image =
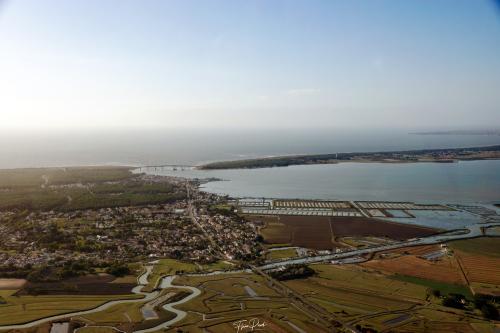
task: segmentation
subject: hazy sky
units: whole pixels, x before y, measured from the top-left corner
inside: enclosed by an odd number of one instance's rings
[[[103,127],[107,126],[250,127],[354,127],[450,127],[491,126],[500,124],[500,11],[492,1],[473,0],[355,1],[272,1],[205,1],[43,0],[0,1],[0,128],[35,127]]]

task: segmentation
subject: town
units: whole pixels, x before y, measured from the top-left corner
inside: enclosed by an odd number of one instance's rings
[[[255,259],[260,252],[255,225],[234,214],[228,207],[218,208],[221,197],[197,191],[196,183],[186,183],[195,203],[192,215],[187,199],[161,204],[90,209],[63,212],[55,210],[45,211],[0,211],[0,234],[6,235],[0,244],[0,271],[8,272],[13,276],[23,277],[23,272],[38,266],[48,265],[63,266],[69,262],[85,262],[97,267],[105,267],[117,263],[123,263],[160,258],[171,258],[205,264],[214,262],[220,259]],[[159,176],[144,176],[149,181],[162,181]]]

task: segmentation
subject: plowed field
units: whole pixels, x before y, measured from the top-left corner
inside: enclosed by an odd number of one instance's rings
[[[462,252],[457,250],[456,253],[457,258],[459,259],[470,282],[478,282],[483,283],[500,285],[500,258],[496,257],[489,257]]]
[[[361,264],[362,266],[383,271],[385,272],[411,276],[454,284],[462,284],[466,283],[463,279],[458,266],[454,260],[447,258],[445,258],[437,262],[431,262],[412,255],[402,256],[397,258],[374,260]]]

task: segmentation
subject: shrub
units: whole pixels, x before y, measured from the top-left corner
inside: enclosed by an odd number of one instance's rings
[[[499,317],[499,313],[497,308],[493,305],[490,303],[486,303],[481,306],[480,310],[485,318],[494,320],[498,318]]]
[[[127,265],[121,264],[114,264],[106,269],[106,273],[119,277],[126,276],[124,275],[130,274],[130,269]]]
[[[445,306],[459,309],[463,309],[465,304],[465,296],[458,294],[450,293],[443,299],[442,304]]]

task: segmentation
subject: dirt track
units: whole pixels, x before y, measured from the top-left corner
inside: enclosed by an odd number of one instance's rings
[[[0,290],[13,290],[17,289],[22,288],[25,283],[26,283],[26,280],[22,279],[0,279]]]

